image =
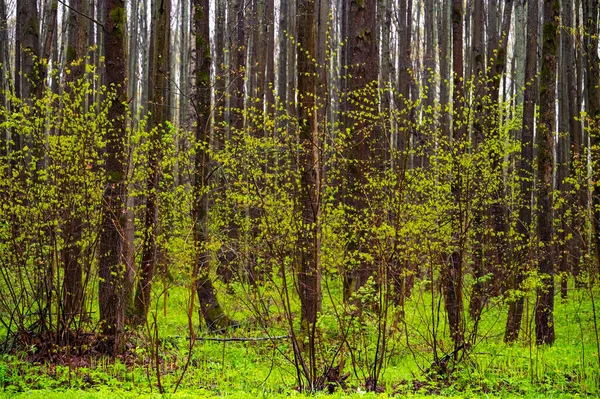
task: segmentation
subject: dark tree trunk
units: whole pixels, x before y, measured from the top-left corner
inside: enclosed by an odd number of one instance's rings
[[[348,108],[347,127],[352,133],[352,145],[349,157],[348,183],[349,189],[347,202],[350,208],[350,224],[356,227],[360,226],[360,216],[367,207],[364,190],[367,186],[369,174],[383,169],[385,139],[381,137],[379,129],[373,127],[365,108],[370,106],[364,99],[375,95],[378,84],[378,58],[376,38],[376,0],[357,1],[353,0],[349,2],[348,63],[348,72],[350,77],[347,81],[349,103]],[[373,263],[364,260],[351,271],[347,271],[344,287],[344,297],[348,298],[351,293],[365,284],[374,271]],[[370,252],[372,241],[368,232],[361,228],[355,230],[350,239],[349,252]]]
[[[579,262],[579,242],[576,231],[572,230],[572,222],[577,216],[577,207],[572,207],[573,216],[566,205],[574,202],[569,200],[571,191],[574,187],[569,183],[571,160],[571,145],[575,154],[575,144],[572,140],[573,136],[577,135],[575,118],[577,117],[575,96],[571,99],[571,88],[575,87],[574,70],[575,57],[573,35],[565,29],[560,29],[560,36],[561,42],[560,47],[559,97],[559,130],[557,148],[557,179],[559,194],[565,200],[559,210],[560,228],[557,232],[557,262],[559,266],[561,287],[561,298],[566,300],[568,293],[568,281],[570,266],[574,262]],[[572,28],[572,18],[573,6],[571,1],[562,1],[561,18],[562,23],[567,29]]]
[[[511,273],[510,282],[510,288],[514,290],[520,290],[524,277],[526,266],[531,263],[531,233],[532,211],[531,207],[533,180],[533,138],[535,115],[535,108],[537,96],[537,57],[538,35],[538,1],[530,1],[528,5],[527,18],[527,35],[525,77],[525,87],[524,94],[521,156],[519,168],[519,174],[521,185],[521,205],[519,209],[519,221],[517,225],[517,232],[521,238],[522,245],[517,249],[515,268]],[[514,342],[518,337],[520,331],[523,312],[524,298],[521,294],[514,300],[510,302],[504,338],[505,342]]]
[[[147,192],[142,248],[142,257],[134,303],[135,323],[141,323],[145,322],[150,304],[152,280],[155,274],[157,254],[156,244],[158,209],[157,202],[158,196],[159,166],[161,141],[166,129],[167,113],[169,94],[168,87],[170,60],[170,22],[171,4],[170,0],[157,0],[152,11],[152,26],[154,43],[151,55],[152,70],[153,74],[149,81],[151,86],[149,90],[152,97],[149,107],[151,114],[148,128],[150,129],[148,161],[148,177],[146,186]]]
[[[321,308],[320,272],[319,261],[320,251],[319,228],[320,204],[320,168],[319,139],[317,127],[316,98],[316,66],[313,60],[317,53],[316,5],[314,0],[297,0],[298,27],[298,48],[297,52],[298,66],[298,86],[300,101],[298,105],[298,111],[300,118],[300,139],[301,152],[299,156],[299,171],[301,175],[298,200],[300,205],[302,222],[297,249],[298,279],[301,303],[301,318],[303,327],[308,331],[313,328],[317,320],[317,315]]]
[[[232,325],[232,321],[226,316],[221,307],[216,296],[210,274],[210,253],[206,246],[208,238],[208,218],[209,198],[206,191],[209,175],[209,154],[205,147],[210,144],[211,78],[210,39],[209,22],[209,0],[194,0],[194,16],[196,64],[196,142],[202,144],[196,154],[195,163],[195,184],[194,218],[196,225],[195,235],[197,256],[194,274],[196,280],[196,289],[200,306],[200,310],[207,326],[211,330],[220,331]]]
[[[126,70],[124,45],[125,37],[125,13],[123,0],[104,0],[106,19],[104,37],[104,43],[106,70],[106,84],[115,91],[115,98],[112,102],[108,112],[108,117],[112,122],[112,127],[107,133],[105,155],[106,186],[103,192],[103,224],[99,244],[99,300],[101,331],[105,338],[105,351],[114,354],[121,354],[124,348],[124,330],[125,306],[123,296],[123,262],[124,240],[123,241],[125,187],[124,182],[126,171],[126,156],[124,148],[124,141],[126,133],[125,121],[126,107],[125,109],[126,95],[125,84]]]
[[[81,246],[80,242],[83,226],[83,221],[80,216],[80,212],[76,208],[73,213],[65,215],[64,240],[63,261],[65,270],[63,288],[63,328],[67,329],[74,317],[80,314],[83,309],[83,299]],[[65,76],[68,83],[75,83],[84,76],[86,62],[85,53],[88,42],[88,31],[87,26],[81,15],[71,11],[69,15],[68,28],[67,54],[66,63],[71,72]],[[87,2],[83,0],[71,0],[71,8],[87,14]],[[70,91],[70,87],[66,87],[67,91]],[[50,18],[54,20],[55,16]]]
[[[543,32],[542,58],[540,80],[540,113],[536,137],[537,151],[537,201],[539,212],[538,217],[537,232],[540,243],[538,255],[538,271],[542,283],[538,291],[535,316],[536,324],[536,344],[552,344],[555,339],[553,316],[554,304],[554,273],[553,222],[553,148],[555,130],[556,66],[556,59],[558,39],[558,22],[560,14],[560,0],[544,0],[544,6],[543,13],[544,17]]]
[[[40,55],[39,46],[39,20],[36,0],[18,0],[16,12],[15,71],[15,81],[14,86],[17,97],[28,102],[32,101],[32,96],[40,94],[42,87],[41,82],[43,81],[38,66],[37,60]],[[27,140],[27,145],[33,148],[33,137],[22,137],[16,128],[12,135],[13,146],[12,151],[22,150]]]
[[[463,199],[463,185],[459,164],[460,152],[454,155],[453,165],[454,175],[451,185],[451,189],[457,208],[452,218],[453,244],[455,248],[451,255],[449,264],[443,267],[442,280],[446,309],[451,336],[456,350],[461,347],[464,341],[463,300],[462,296],[463,274],[463,262],[465,243],[464,219],[463,208],[459,204]],[[463,5],[462,0],[452,0],[452,30],[453,88],[453,145],[458,146],[466,137],[465,123],[460,120],[463,110],[464,99],[463,76]]]
[[[583,181],[583,176],[576,172],[586,164],[583,149],[582,124],[578,119],[581,109],[580,105],[581,67],[581,53],[576,50],[575,43],[580,41],[578,36],[567,35],[567,51],[565,56],[568,63],[567,68],[569,116],[569,129],[572,155],[571,156],[570,174],[579,184],[571,186],[571,190],[575,189],[573,203],[577,204],[574,209],[571,228],[572,236],[571,244],[572,272],[577,284],[579,284],[580,265],[584,246],[584,222],[583,211],[586,207],[587,190],[582,188],[588,186]],[[570,2],[565,2],[565,11],[572,15],[565,16],[565,23],[567,27],[573,26],[579,33],[579,0],[574,5]],[[578,11],[575,22],[572,16],[573,9]]]
[[[588,123],[592,134],[590,134],[591,146],[593,150],[592,157],[597,165],[600,160],[600,136],[597,132],[600,125],[600,74],[598,69],[600,64],[600,59],[598,55],[599,34],[598,25],[598,18],[599,4],[598,0],[583,0],[584,40],[584,48],[586,56],[587,68],[585,78],[585,89],[587,94],[586,98]],[[600,268],[600,184],[594,184],[592,193],[593,237],[592,247],[595,251],[596,263],[596,274]],[[600,168],[597,166],[593,172],[592,181],[598,182],[600,177]]]
[[[485,72],[484,17],[484,0],[475,0],[474,5],[473,20],[472,51],[471,56],[472,60],[474,87],[473,100],[475,111],[473,126],[473,135],[476,147],[483,143],[485,133],[484,129],[485,119],[485,112],[489,112],[485,107],[483,100],[486,86],[484,76]],[[486,261],[486,252],[487,248],[485,239],[484,216],[482,210],[478,210],[475,217],[476,241],[474,250],[473,271],[474,282],[470,300],[469,313],[472,320],[478,323],[487,295],[487,285],[482,279],[487,274]]]
[[[5,0],[0,0],[0,107],[7,106],[6,99],[6,94],[10,89],[10,61],[8,35],[8,23],[6,5]],[[9,154],[8,143],[9,134],[7,129],[3,129],[0,132],[0,159]],[[0,118],[0,124],[2,121]]]

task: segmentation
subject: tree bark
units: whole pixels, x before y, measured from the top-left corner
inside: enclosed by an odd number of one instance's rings
[[[598,55],[599,34],[598,25],[598,20],[599,2],[596,0],[583,0],[584,40],[584,48],[586,55],[586,60],[587,68],[585,76],[585,83],[588,125],[593,134],[590,134],[590,138],[592,151],[592,157],[597,166],[600,161],[600,136],[597,132],[600,126],[600,75],[599,71],[600,59]],[[595,252],[596,262],[596,274],[600,268],[600,184],[594,184],[592,190],[592,202],[593,238],[592,247]],[[596,167],[592,175],[592,181],[598,182],[600,178],[600,168]]]
[[[75,204],[75,210],[64,216],[65,224],[63,235],[65,248],[63,250],[63,263],[65,271],[63,286],[63,301],[62,318],[63,328],[67,329],[76,316],[83,312],[83,299],[81,246],[80,242],[84,221],[80,218],[79,204]],[[81,16],[74,11],[70,11],[68,24],[67,53],[66,63],[71,72],[66,75],[66,82],[76,84],[78,80],[83,79],[86,66],[85,53],[88,42],[88,30],[85,22]],[[72,8],[82,13],[87,13],[87,2],[83,0],[71,0],[70,4]],[[67,87],[66,91],[71,91],[71,87]]]
[[[105,340],[104,350],[114,355],[122,353],[124,349],[124,331],[125,305],[123,295],[123,260],[124,242],[123,238],[124,214],[126,159],[124,144],[126,134],[125,119],[126,109],[125,104],[127,100],[125,86],[126,69],[124,44],[125,40],[125,13],[123,0],[104,0],[106,23],[105,21],[104,43],[106,70],[106,83],[115,93],[115,97],[110,106],[108,116],[112,123],[112,127],[106,134],[105,165],[106,180],[103,196],[103,204],[102,229],[99,240],[100,257],[99,262],[99,301],[101,330]]]
[[[553,316],[554,304],[554,260],[553,233],[553,150],[555,129],[556,125],[555,121],[556,59],[558,39],[558,22],[560,14],[560,0],[544,0],[544,10],[542,57],[540,80],[540,115],[537,127],[536,142],[538,151],[537,158],[537,201],[539,213],[538,217],[537,232],[540,243],[538,255],[538,270],[541,283],[538,293],[535,316],[536,324],[536,344],[552,344],[555,339]]]
[[[538,35],[538,0],[528,1],[527,22],[527,38],[525,68],[525,82],[521,147],[521,157],[518,168],[520,181],[521,203],[519,210],[519,221],[517,225],[517,233],[521,239],[521,244],[517,249],[515,268],[510,277],[510,287],[518,293],[522,289],[521,285],[524,279],[524,274],[527,269],[526,265],[530,264],[532,255],[531,250],[532,197],[533,177],[533,138],[535,115],[535,108],[537,100],[537,57]],[[505,343],[517,341],[520,331],[523,312],[524,296],[519,294],[514,300],[510,302],[504,339]]]
[[[209,174],[209,153],[206,148],[210,143],[211,81],[210,35],[209,24],[209,0],[194,0],[194,16],[196,64],[196,115],[197,119],[196,130],[196,141],[199,146],[195,157],[195,183],[194,219],[196,224],[195,235],[197,258],[194,275],[198,279],[195,283],[200,306],[200,311],[209,330],[220,331],[233,324],[223,311],[216,296],[210,275],[210,252],[205,246],[208,239],[208,219],[209,199],[207,190]]]
[[[457,209],[452,217],[453,244],[455,248],[451,254],[449,264],[443,268],[442,274],[445,303],[451,337],[454,343],[455,351],[462,346],[464,339],[463,300],[462,296],[463,274],[463,261],[465,245],[464,216],[463,207],[458,205],[463,201],[463,185],[459,163],[460,153],[456,152],[453,156],[453,166],[454,176],[451,183],[451,189]],[[465,123],[460,121],[464,102],[463,75],[463,0],[452,0],[452,41],[453,77],[453,146],[460,146],[461,141],[466,139]]]
[[[321,306],[320,271],[319,258],[320,246],[319,227],[320,205],[320,170],[319,137],[317,128],[316,91],[316,66],[313,60],[317,52],[316,7],[315,0],[297,0],[297,12],[299,28],[298,35],[297,57],[298,61],[298,84],[299,98],[298,111],[300,118],[300,139],[299,171],[301,175],[298,200],[301,211],[302,220],[297,252],[298,276],[301,305],[301,318],[303,327],[308,331],[315,325]]]
[[[168,86],[170,63],[170,22],[171,0],[157,0],[152,11],[152,26],[154,42],[153,50],[151,59],[153,75],[149,81],[151,86],[149,90],[152,96],[149,106],[151,114],[148,127],[150,131],[148,161],[148,177],[146,185],[147,195],[145,213],[145,223],[143,232],[142,257],[134,303],[135,323],[141,324],[145,322],[150,304],[152,280],[155,274],[157,253],[156,243],[158,211],[158,193],[160,152],[162,137],[166,132],[167,111],[169,96]]]

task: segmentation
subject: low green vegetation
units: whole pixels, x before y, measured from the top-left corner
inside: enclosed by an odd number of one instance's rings
[[[79,348],[60,348],[54,353],[41,354],[37,343],[33,342],[24,351],[2,355],[0,363],[0,394],[7,397],[50,398],[160,397],[157,386],[157,372],[166,393],[164,397],[181,398],[222,396],[231,397],[286,397],[296,392],[296,379],[289,339],[278,337],[285,332],[285,326],[274,324],[267,330],[256,330],[251,313],[239,296],[221,283],[219,293],[227,309],[237,309],[238,328],[217,335],[201,331],[190,356],[187,318],[184,311],[188,295],[184,287],[171,287],[167,301],[158,295],[150,319],[156,318],[158,336],[128,332],[127,353],[121,357],[112,358],[88,349],[82,355]],[[503,341],[504,307],[502,303],[492,303],[484,313],[478,338],[464,358],[455,365],[451,375],[438,375],[431,369],[433,358],[429,316],[423,314],[422,304],[431,300],[428,293],[415,292],[406,305],[406,325],[399,315],[394,315],[396,326],[391,328],[380,390],[387,396],[402,395],[421,397],[436,395],[451,397],[549,397],[596,396],[600,391],[599,361],[589,294],[585,289],[573,290],[569,301],[557,302],[555,312],[558,339],[553,346],[536,346],[531,335],[531,310],[525,317],[524,333],[518,342],[507,346]],[[364,351],[357,349],[353,365],[347,353],[345,372],[350,376],[341,384],[334,383],[336,394],[332,398],[339,396],[370,397],[364,392],[365,359],[376,338],[375,330],[372,325],[365,324],[360,338]],[[341,332],[325,310],[319,325],[325,352],[329,353],[328,343],[334,346]],[[158,367],[151,357],[152,345],[158,352]],[[245,341],[226,341],[232,337],[249,339]],[[176,395],[172,393],[182,377]],[[258,340],[272,335],[272,340]],[[438,345],[448,345],[442,338]],[[445,329],[443,321],[439,328]]]

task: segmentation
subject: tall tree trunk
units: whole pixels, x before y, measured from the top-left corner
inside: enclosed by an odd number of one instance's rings
[[[460,201],[463,201],[463,185],[459,162],[460,152],[454,156],[453,165],[454,175],[451,185],[452,194],[457,208],[452,218],[453,244],[455,248],[450,258],[450,263],[443,270],[442,281],[450,333],[455,346],[455,353],[462,345],[464,341],[463,302],[462,294],[463,274],[463,260],[465,247],[464,214],[463,207],[459,206]],[[452,40],[453,80],[453,146],[459,146],[462,141],[466,139],[466,131],[465,124],[460,119],[462,115],[464,105],[463,72],[463,5],[462,0],[452,0]]]
[[[124,142],[126,134],[125,119],[126,110],[125,106],[126,98],[125,82],[126,72],[124,43],[125,39],[125,13],[123,0],[104,0],[106,19],[104,36],[104,43],[107,85],[116,93],[108,112],[108,117],[113,124],[106,135],[105,163],[106,183],[103,193],[103,204],[102,229],[99,240],[99,300],[101,331],[105,338],[105,351],[114,354],[121,354],[124,348],[124,330],[125,306],[123,296],[123,262],[124,240],[123,241],[125,187],[124,182],[126,171],[126,156],[124,148]]]
[[[587,68],[585,78],[585,89],[587,94],[586,98],[588,121],[590,134],[591,146],[593,150],[592,157],[596,166],[592,177],[592,181],[598,182],[600,177],[600,168],[597,166],[600,162],[600,135],[598,132],[600,125],[600,75],[599,71],[600,59],[598,55],[599,34],[598,25],[598,20],[599,4],[598,0],[583,0],[584,40],[584,48],[586,55]],[[592,244],[595,252],[596,262],[596,274],[600,266],[600,184],[594,184],[592,190],[593,240]]]
[[[483,143],[485,132],[485,113],[489,112],[484,103],[486,83],[484,74],[486,66],[485,62],[484,27],[484,0],[474,0],[473,22],[472,51],[471,56],[473,69],[472,74],[474,82],[474,91],[472,98],[474,109],[473,135],[475,143],[475,148]],[[474,283],[472,289],[469,311],[470,317],[477,323],[480,317],[487,295],[486,283],[482,279],[487,273],[487,259],[484,221],[484,216],[482,210],[478,210],[475,217],[476,241],[474,251],[473,270]]]
[[[566,199],[570,197],[570,192],[573,188],[567,179],[570,177],[571,155],[572,138],[576,133],[575,119],[577,115],[576,110],[576,100],[574,96],[571,104],[571,88],[575,85],[574,74],[574,64],[575,58],[572,33],[567,30],[572,27],[572,18],[573,6],[571,1],[562,1],[561,20],[566,29],[560,29],[560,36],[559,83],[558,91],[559,99],[559,121],[557,149],[557,179],[559,194],[565,200],[558,211],[560,214],[559,218],[561,225],[557,233],[556,253],[560,272],[561,292],[561,297],[566,300],[568,293],[568,280],[570,266],[576,258],[578,263],[579,244],[576,231],[571,230],[571,223],[577,216],[577,206],[572,208],[572,217],[567,206],[573,202]]]
[[[299,157],[299,169],[301,176],[299,191],[299,199],[302,217],[302,223],[298,246],[299,286],[301,302],[302,323],[304,328],[313,328],[317,320],[317,314],[320,310],[321,304],[319,254],[320,250],[319,229],[320,203],[320,168],[319,139],[317,127],[316,98],[316,66],[313,60],[317,53],[316,8],[315,0],[297,0],[297,12],[299,25],[297,54],[298,60],[298,89],[300,94],[299,98],[298,111],[300,118],[300,137],[301,153]]]
[[[580,183],[570,186],[571,190],[575,190],[573,203],[577,204],[574,209],[571,228],[572,236],[570,244],[571,248],[571,260],[572,272],[578,284],[582,251],[584,247],[584,218],[582,214],[586,204],[587,190],[582,188],[588,185],[582,182],[582,176],[576,172],[583,165],[587,163],[583,154],[583,142],[582,125],[578,118],[580,114],[580,92],[581,78],[580,67],[581,53],[576,50],[575,43],[579,41],[577,36],[566,35],[567,49],[565,56],[567,62],[566,71],[569,111],[568,109],[569,120],[568,129],[570,137],[571,146],[569,150],[572,151],[570,169],[569,174]],[[579,32],[579,0],[574,5],[570,2],[564,2],[565,11],[564,24],[568,27],[572,27]],[[573,20],[573,10],[577,11],[576,21]]]
[[[0,0],[0,107],[3,107],[7,106],[6,99],[6,94],[10,89],[10,76],[11,72],[10,65],[9,44],[8,39],[8,22],[6,4],[5,0]],[[8,156],[9,152],[8,145],[9,134],[8,129],[3,129],[0,133],[0,158]]]
[[[81,245],[80,241],[83,227],[83,221],[80,216],[80,211],[76,208],[73,213],[64,216],[65,226],[63,230],[64,247],[63,252],[64,272],[62,318],[63,328],[67,329],[76,316],[80,314],[83,309],[83,299]],[[88,28],[82,16],[74,11],[69,12],[66,65],[71,71],[66,76],[66,82],[76,84],[78,80],[83,79],[86,65],[85,53],[88,42]],[[87,0],[71,0],[69,7],[87,15]],[[71,91],[70,87],[66,87],[66,91]]]
[[[210,253],[206,245],[208,238],[208,221],[209,199],[207,190],[209,175],[209,152],[205,149],[210,142],[211,82],[210,35],[209,24],[209,0],[194,0],[194,17],[196,64],[196,142],[200,145],[195,158],[195,185],[194,218],[196,225],[195,235],[197,256],[194,275],[197,279],[196,287],[201,313],[209,330],[220,331],[231,325],[232,321],[226,316],[221,307],[216,296],[210,274]]]
[[[560,12],[560,0],[544,0],[543,16],[544,16],[541,72],[540,77],[540,115],[537,127],[536,142],[538,151],[537,158],[537,202],[539,211],[537,229],[540,245],[538,255],[538,270],[541,281],[541,285],[538,291],[535,316],[536,324],[536,344],[552,344],[555,339],[553,316],[554,304],[554,249],[552,244],[553,238],[553,148],[555,129],[555,119],[556,59],[558,39],[558,27]]]
[[[299,124],[299,138],[300,150],[298,156],[300,178],[297,199],[300,212],[301,221],[295,260],[298,272],[298,286],[301,305],[301,326],[308,336],[309,383],[312,391],[317,381],[316,347],[315,338],[317,316],[321,309],[320,229],[320,160],[316,94],[317,94],[317,73],[315,60],[317,55],[317,9],[315,0],[297,0],[297,16],[298,20],[297,71],[299,102],[298,106]]]
[[[348,184],[348,204],[350,208],[350,222],[355,232],[350,238],[349,252],[368,253],[373,246],[367,230],[359,227],[361,215],[367,206],[365,202],[365,190],[368,184],[368,175],[383,168],[385,142],[379,135],[379,129],[374,128],[367,113],[363,111],[368,105],[363,99],[376,95],[378,79],[378,71],[376,35],[376,0],[356,1],[350,1],[348,43],[348,72],[350,77],[347,82],[348,88],[348,108],[347,127],[353,133],[349,157]],[[362,260],[353,270],[346,272],[346,280],[344,286],[344,297],[347,299],[351,293],[365,284],[374,271],[374,264],[370,261]]]
[[[526,265],[531,264],[531,238],[532,208],[531,210],[533,179],[533,138],[535,115],[535,109],[537,98],[537,57],[538,35],[538,0],[528,1],[527,22],[527,36],[525,68],[525,82],[522,131],[520,164],[518,168],[520,181],[521,203],[519,210],[519,220],[517,224],[517,233],[521,238],[521,244],[517,249],[515,265],[510,278],[510,288],[514,290],[520,290],[527,269]],[[510,302],[504,338],[505,342],[513,342],[517,340],[520,331],[523,312],[524,297],[520,295]]]
[[[149,105],[151,114],[148,128],[150,129],[148,161],[148,177],[146,186],[147,192],[142,248],[142,257],[134,303],[135,323],[141,323],[145,322],[150,304],[152,280],[155,274],[157,253],[156,240],[158,221],[158,191],[160,152],[162,138],[166,133],[167,110],[169,98],[168,86],[170,63],[170,22],[171,0],[156,0],[152,12],[152,27],[153,32],[150,36],[154,38],[153,51],[151,55],[152,70],[153,74],[149,82],[152,99]]]

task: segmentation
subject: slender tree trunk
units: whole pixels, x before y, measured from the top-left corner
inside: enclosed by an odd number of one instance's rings
[[[151,86],[149,90],[152,94],[152,99],[149,107],[151,112],[149,125],[150,133],[149,141],[147,195],[145,213],[145,224],[143,233],[142,252],[142,257],[134,303],[135,323],[141,323],[145,322],[150,304],[152,280],[155,274],[157,254],[156,244],[158,209],[157,203],[158,193],[160,151],[162,138],[166,133],[167,112],[169,96],[168,86],[170,63],[170,22],[171,0],[157,0],[152,11],[152,24],[154,43],[151,62],[153,75],[150,81]]]
[[[464,341],[463,300],[462,296],[463,274],[463,260],[465,247],[464,212],[459,204],[463,199],[463,185],[459,162],[460,152],[454,155],[453,165],[454,175],[451,185],[451,189],[457,208],[462,210],[456,210],[452,218],[453,244],[455,248],[450,258],[450,263],[443,270],[443,286],[447,316],[451,335],[456,350],[461,347]],[[453,91],[453,146],[459,146],[461,142],[466,139],[466,133],[465,124],[461,120],[464,103],[463,74],[463,5],[462,0],[452,0],[452,27]]]
[[[440,16],[441,20],[441,29],[439,32],[440,37],[439,41],[440,47],[440,101],[441,108],[440,117],[440,127],[444,137],[450,137],[451,116],[449,110],[450,83],[451,78],[450,69],[450,22],[451,18],[450,4],[450,0],[443,0]]]
[[[73,213],[64,216],[65,226],[63,230],[64,241],[63,260],[65,270],[63,288],[63,321],[63,328],[67,329],[72,321],[83,309],[83,290],[81,248],[80,242],[84,223],[80,216],[80,211],[76,208]],[[84,78],[86,49],[88,42],[88,31],[87,26],[82,16],[70,10],[68,23],[67,54],[66,64],[70,72],[65,78],[68,83],[75,83],[79,80]],[[83,0],[71,0],[70,4],[71,8],[87,14],[87,2]],[[69,86],[66,91],[71,91]]]
[[[315,0],[297,0],[297,11],[299,26],[297,55],[298,59],[298,89],[301,94],[298,110],[301,119],[300,136],[301,153],[299,157],[301,178],[299,190],[300,194],[299,199],[302,218],[302,223],[298,246],[299,285],[303,328],[308,330],[315,325],[321,305],[319,254],[320,250],[319,229],[320,203],[320,167],[319,142],[315,96],[316,92],[316,66],[313,59],[316,55],[317,46],[316,17],[316,7]]]
[[[590,134],[591,148],[593,149],[592,158],[597,166],[600,162],[600,135],[598,132],[600,124],[600,75],[599,71],[600,59],[598,55],[598,49],[599,39],[598,20],[599,2],[596,0],[583,0],[584,40],[584,48],[586,55],[587,68],[585,78],[585,82],[587,113]],[[592,203],[593,237],[592,248],[594,248],[596,261],[596,274],[600,268],[600,184],[594,184],[592,190]],[[596,166],[593,172],[592,181],[598,182],[600,177],[600,168]]]
[[[6,93],[10,91],[10,78],[11,74],[9,49],[8,34],[8,20],[5,0],[0,0],[0,107],[4,107],[8,105],[6,101]],[[3,129],[0,133],[0,159],[9,155],[8,143],[9,135],[8,129]],[[0,124],[2,121],[0,118]]]
[[[579,184],[571,185],[570,189],[574,191],[573,203],[577,204],[574,208],[571,227],[572,237],[570,244],[571,248],[571,259],[572,272],[577,284],[579,284],[578,280],[582,255],[582,249],[584,245],[584,219],[582,214],[585,207],[586,190],[581,188],[587,186],[582,180],[582,175],[576,172],[586,163],[583,153],[582,125],[578,118],[580,114],[580,92],[579,88],[581,84],[580,67],[581,53],[574,48],[578,36],[566,35],[567,49],[565,56],[567,62],[566,71],[569,111],[568,109],[569,120],[568,127],[570,135],[571,148],[568,150],[572,151],[570,169],[569,173]],[[579,1],[574,5],[570,2],[564,2],[565,12],[564,22],[567,27],[573,27],[579,32]],[[573,13],[576,9],[577,21],[573,21]]]
[[[517,232],[521,238],[521,244],[517,251],[517,258],[515,262],[515,269],[512,274],[510,285],[513,290],[520,290],[524,278],[524,274],[527,269],[526,265],[530,264],[532,256],[531,251],[532,196],[533,178],[533,138],[535,115],[535,107],[537,99],[537,57],[538,35],[538,1],[529,1],[527,15],[527,38],[525,68],[525,87],[524,94],[521,157],[518,167],[521,187],[521,204],[519,210],[519,221],[517,225]],[[504,338],[505,342],[513,342],[517,340],[520,331],[523,312],[524,298],[521,294],[514,300],[510,302]]]
[[[207,326],[211,330],[220,331],[233,324],[231,320],[226,316],[221,307],[216,296],[210,274],[210,253],[206,245],[208,238],[208,219],[209,199],[207,190],[209,174],[209,152],[204,148],[210,143],[211,81],[210,37],[209,22],[209,0],[194,0],[194,17],[196,64],[196,142],[202,144],[196,154],[195,163],[196,172],[194,185],[195,193],[194,219],[196,223],[195,235],[197,256],[196,270],[193,274],[197,276],[196,289],[200,305],[200,310]]]
[[[571,230],[571,222],[577,215],[577,207],[572,208],[573,216],[571,216],[568,208],[570,193],[572,187],[567,180],[570,175],[572,137],[575,133],[571,129],[575,130],[576,106],[576,99],[573,97],[573,103],[570,102],[571,89],[574,85],[574,62],[575,58],[572,35],[568,30],[572,25],[573,4],[569,1],[562,1],[561,20],[565,28],[560,30],[559,85],[558,89],[559,101],[559,121],[557,149],[557,182],[560,195],[565,200],[558,211],[561,225],[557,233],[556,253],[560,272],[561,294],[562,299],[566,299],[568,294],[568,284],[569,270],[579,245],[576,233]]]
[[[556,123],[555,119],[556,59],[558,39],[558,22],[560,14],[560,0],[544,0],[543,16],[544,14],[542,57],[540,80],[540,115],[537,127],[536,142],[538,151],[537,156],[537,202],[539,211],[537,229],[540,245],[538,255],[538,271],[542,283],[538,291],[535,316],[536,324],[536,344],[552,344],[555,339],[553,316],[554,304],[554,253],[553,242],[553,146]]]
[[[485,73],[486,67],[485,63],[484,26],[484,0],[474,0],[473,20],[472,51],[471,55],[473,68],[474,92],[472,96],[475,109],[473,127],[473,135],[476,148],[484,142],[486,113],[490,110],[485,108],[484,99],[486,94]],[[474,250],[473,271],[474,282],[470,300],[469,314],[472,320],[478,323],[487,295],[487,285],[482,279],[487,273],[487,251],[484,214],[478,209],[475,217],[476,241]]]
[[[99,244],[99,299],[101,330],[105,338],[105,351],[114,354],[121,354],[124,348],[124,333],[125,305],[123,297],[123,263],[124,239],[123,241],[125,187],[124,182],[126,170],[126,155],[124,150],[126,102],[126,91],[124,85],[126,74],[124,43],[125,39],[125,13],[123,0],[104,0],[106,18],[104,38],[105,62],[109,66],[106,70],[107,85],[115,91],[115,98],[112,102],[108,112],[108,117],[112,122],[112,127],[107,133],[107,142],[105,152],[105,162],[106,184],[102,194],[104,203],[102,228]]]

